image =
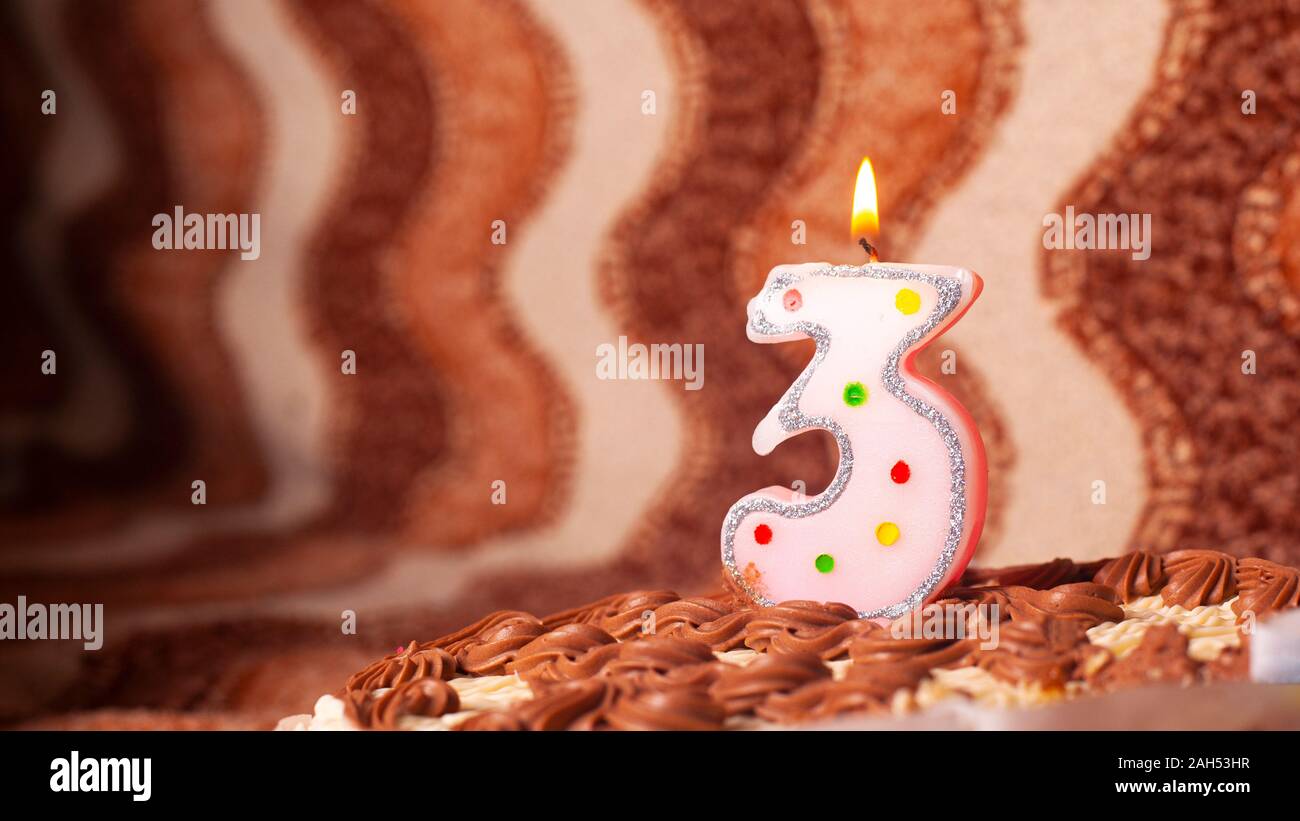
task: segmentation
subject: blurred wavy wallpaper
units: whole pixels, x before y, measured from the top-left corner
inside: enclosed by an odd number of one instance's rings
[[[752,0],[12,0],[0,12],[1,219],[0,224],[0,601],[103,605],[94,641],[0,641],[0,722],[15,727],[273,728],[385,653],[456,630],[497,609],[546,615],[635,589],[716,598],[724,587],[718,529],[735,501],[767,485],[816,494],[837,474],[837,440],[816,430],[758,456],[750,437],[814,353],[811,341],[759,346],[746,337],[746,307],[776,264],[867,262],[849,226],[858,163],[869,155],[878,181],[880,259],[968,267],[984,279],[979,303],[915,365],[970,412],[988,454],[988,515],[965,584],[1003,568],[1070,560],[1053,582],[1088,582],[1109,557],[1207,550],[1226,555],[1244,589],[1246,559],[1265,560],[1294,606],[1300,523],[1300,5],[1270,0]],[[602,372],[603,355],[655,344],[681,347],[685,369],[648,378]],[[1079,214],[1124,217],[1124,248],[1051,241],[1058,220],[1071,235]]]

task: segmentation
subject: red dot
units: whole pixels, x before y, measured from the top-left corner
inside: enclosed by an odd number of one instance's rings
[[[910,477],[910,469],[905,461],[900,460],[895,463],[890,472],[890,477],[894,482],[899,484],[906,483]]]
[[[772,530],[767,524],[759,524],[754,531],[754,538],[757,543],[763,545],[770,543],[772,536]]]

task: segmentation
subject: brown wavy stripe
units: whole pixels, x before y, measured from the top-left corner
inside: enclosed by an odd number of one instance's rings
[[[184,438],[173,467],[127,498],[133,503],[169,507],[189,506],[190,480],[201,477],[209,483],[209,506],[237,503],[259,494],[264,478],[252,435],[241,412],[241,394],[215,326],[215,293],[222,269],[233,255],[225,251],[159,252],[150,247],[150,216],[182,204],[189,211],[229,213],[246,210],[254,177],[253,159],[257,151],[258,114],[238,73],[214,44],[198,2],[162,3],[149,1],[129,6],[131,14],[114,21],[147,61],[133,67],[133,81],[149,89],[143,100],[133,99],[125,112],[109,101],[122,142],[134,149],[126,153],[124,181],[98,219],[110,221],[129,198],[131,223],[116,225],[117,236],[106,236],[108,225],[88,230],[108,249],[88,295],[123,325],[110,341],[139,346],[149,363],[122,361],[131,371],[136,433],[114,457],[128,476],[136,462],[145,468],[159,461],[152,452],[167,444],[168,429],[144,428],[156,419],[154,404],[177,414],[172,435]],[[18,518],[15,536],[25,540],[97,531],[107,524],[98,512],[86,515],[122,491],[120,477],[92,469],[89,476],[64,472],[55,479],[64,495],[46,517]],[[60,358],[60,375],[75,380],[79,364],[69,351]],[[99,480],[90,503],[81,479]],[[45,487],[34,482],[26,492],[44,497]],[[79,101],[64,97],[64,110]],[[82,36],[71,22],[69,36]],[[147,111],[167,112],[156,117],[143,115]],[[115,62],[109,72],[126,70]],[[170,131],[158,119],[167,116]],[[115,86],[108,95],[125,93]],[[160,380],[148,388],[145,379]]]
[[[66,381],[44,377],[39,371],[40,355],[44,349],[60,350],[62,337],[29,281],[22,223],[38,195],[37,170],[56,121],[40,112],[41,93],[53,84],[47,70],[20,33],[23,27],[16,5],[0,7],[0,133],[5,134],[6,150],[0,153],[0,189],[6,193],[0,200],[0,264],[7,273],[5,298],[0,301],[0,322],[7,344],[0,348],[0,383],[6,387],[0,394],[0,419],[34,413],[61,402],[66,395]],[[0,511],[17,504],[21,490],[20,445],[6,436],[0,443]]]
[[[97,600],[119,607],[142,604],[158,607],[240,596],[267,595],[359,578],[377,568],[372,543],[337,533],[328,521],[316,521],[304,528],[271,535],[221,535],[196,539],[168,559],[152,560],[145,566],[112,570],[87,577],[71,577],[65,574],[34,574],[31,578],[13,579],[32,595],[65,600]],[[364,296],[383,294],[382,283],[363,287],[360,277],[354,282],[336,282],[353,271],[378,278],[372,256],[381,251],[376,245],[392,239],[384,232],[401,218],[389,205],[402,202],[402,194],[393,194],[394,178],[409,184],[419,183],[419,175],[403,178],[412,166],[375,170],[372,176],[387,182],[368,187],[363,151],[356,156],[346,191],[370,197],[351,212],[363,226],[340,226],[336,237],[351,240],[355,245],[344,249],[331,246],[329,233],[317,241],[320,253],[334,251],[356,266],[342,271],[323,259],[311,269],[335,279],[332,300],[341,301],[357,287],[357,302]],[[374,81],[399,90],[392,93],[422,98],[421,112],[429,112],[428,100],[415,54],[400,38],[385,38],[385,23],[379,13],[354,5],[360,19],[342,17],[321,5],[317,25],[344,44],[332,48],[356,47],[355,61],[383,79]],[[221,102],[222,96],[198,91],[225,78],[239,79],[238,74],[217,74],[217,67],[225,64],[225,55],[205,36],[178,40],[177,49],[196,52],[196,63],[203,57],[205,44],[211,45],[203,62],[208,69],[172,75],[177,94]],[[398,346],[384,325],[374,329],[373,319],[384,311],[370,304],[370,313],[355,320],[357,332],[350,347],[360,347],[356,341],[371,333],[389,345]],[[211,155],[212,173],[241,174],[237,165],[220,163],[220,157],[248,156],[237,149],[239,142],[228,143],[218,139]],[[208,24],[204,16],[189,19],[181,13],[173,28],[182,33]],[[398,159],[404,154],[391,144],[366,145],[360,147]],[[427,133],[421,148],[405,149],[419,161],[430,153]],[[397,138],[418,142],[420,137],[388,122]],[[385,406],[376,411],[376,418],[389,426],[395,409]],[[220,121],[227,113],[214,109],[195,122]],[[184,132],[190,150],[208,140]],[[230,93],[252,99],[252,91],[236,85]],[[205,170],[187,166],[186,173],[204,179]],[[370,362],[379,369],[382,359],[370,347]],[[325,351],[332,367],[337,368],[337,351]],[[385,388],[377,388],[375,401],[380,404],[386,397]],[[429,441],[429,435],[412,441],[412,450]],[[335,209],[334,219],[346,222],[348,214]],[[197,87],[187,92],[182,78],[195,83]],[[196,105],[195,101],[171,101],[175,106]],[[346,516],[348,508],[338,508],[334,516]],[[156,36],[173,36],[170,27]],[[363,348],[360,373],[364,373],[365,355]],[[348,67],[353,63],[346,57],[340,57]],[[199,161],[195,155],[184,155],[191,161]],[[403,463],[399,460],[393,466],[398,470]],[[353,378],[338,376],[344,383]],[[399,84],[404,76],[409,85]]]
[[[317,232],[308,269],[317,274],[312,307],[317,310],[320,347],[330,369],[337,369],[337,352],[349,347],[360,353],[357,377],[335,376],[342,399],[335,433],[343,502],[309,526],[279,534],[200,538],[169,559],[152,561],[147,566],[102,573],[91,579],[39,577],[24,580],[31,594],[71,596],[78,590],[118,605],[141,604],[143,590],[152,608],[240,596],[269,595],[358,579],[381,567],[383,553],[399,542],[393,538],[404,508],[404,493],[416,474],[436,457],[438,410],[434,370],[412,345],[411,330],[402,312],[402,300],[413,301],[421,287],[444,286],[454,295],[468,281],[451,282],[428,262],[441,259],[437,246],[422,246],[423,239],[465,234],[452,226],[463,187],[477,184],[473,177],[459,179],[455,187],[445,188],[446,175],[429,167],[429,157],[437,157],[438,169],[454,169],[459,155],[443,156],[441,144],[489,143],[498,138],[494,132],[434,139],[433,113],[442,108],[429,92],[429,83],[442,84],[439,68],[421,63],[429,44],[407,37],[408,26],[369,4],[337,3],[299,8],[299,24],[311,33],[339,87],[357,90],[357,142],[339,188],[341,195]],[[509,507],[523,506],[512,482]],[[528,31],[506,16],[506,31]],[[463,304],[463,319],[472,323],[475,309]],[[439,303],[430,316],[441,318],[445,309]],[[491,163],[508,160],[491,152]],[[523,179],[538,169],[518,171]],[[416,250],[406,261],[407,244]],[[482,159],[475,168],[488,173]]]
[[[735,270],[738,291],[745,298],[758,291],[769,268],[785,262],[809,260],[861,262],[861,252],[848,234],[848,218],[858,163],[864,154],[871,156],[878,175],[885,259],[906,260],[937,200],[959,183],[985,146],[1015,91],[1022,34],[1015,0],[979,0],[898,7],[886,18],[874,7],[838,0],[811,4],[824,55],[819,103],[799,158],[782,177],[751,229],[746,232]],[[918,369],[957,397],[978,422],[989,460],[990,492],[984,540],[997,539],[1007,476],[1015,461],[1014,449],[990,392],[969,359],[959,355],[955,374],[944,374],[940,369],[942,350],[956,348],[945,341],[918,357]],[[776,354],[798,368],[812,355],[810,344],[776,346]],[[805,221],[808,245],[791,244],[792,221]],[[956,94],[956,114],[941,113],[942,94],[949,89]],[[917,43],[942,42],[925,60],[917,60]]]
[[[703,343],[713,363],[706,390],[673,392],[683,411],[690,462],[680,467],[666,495],[647,513],[645,523],[630,541],[624,560],[646,586],[711,584],[717,574],[716,533],[730,503],[756,488],[803,478],[811,489],[827,482],[833,470],[823,437],[799,437],[768,457],[757,457],[750,445],[752,427],[736,420],[759,420],[798,372],[782,365],[743,337],[743,303],[732,290],[738,232],[758,217],[758,209],[798,151],[812,123],[824,53],[805,5],[797,2],[699,4],[656,0],[648,5],[668,11],[660,20],[686,27],[685,35],[703,51],[693,67],[702,73],[703,117],[692,141],[672,148],[685,154],[681,175],[672,189],[652,192],[641,210],[620,223],[613,238],[625,267],[606,271],[608,295],[629,336],[644,342]]]
[[[127,156],[123,174],[130,176],[119,195],[140,198],[130,213],[139,216],[115,238],[103,240],[113,254],[106,262],[105,297],[147,348],[184,422],[178,422],[189,444],[177,454],[185,458],[166,473],[150,495],[131,497],[132,503],[189,508],[190,482],[197,477],[207,481],[209,508],[250,500],[262,491],[265,479],[253,435],[242,412],[242,393],[216,324],[216,295],[224,270],[237,252],[214,250],[174,253],[152,249],[150,217],[180,204],[189,212],[233,213],[249,211],[260,143],[260,116],[244,79],[216,43],[201,3],[145,1],[125,7],[132,12],[118,24],[144,62],[134,82],[148,88],[149,116],[144,116],[137,98],[116,123],[125,142],[137,148]],[[155,394],[135,394],[133,411],[148,421]],[[116,488],[102,476],[94,496],[111,498]],[[107,523],[96,516],[83,523],[88,532],[101,532]],[[162,443],[143,437],[134,446],[147,451]],[[61,506],[55,518],[76,520],[76,513]],[[60,358],[60,375],[66,362],[75,377],[76,362],[71,356]],[[130,458],[151,462],[149,453],[136,451]],[[59,535],[67,536],[66,526],[58,525]],[[60,477],[75,484],[76,476]]]
[[[179,253],[160,252],[143,243],[125,260],[117,284],[120,303],[127,305],[183,405],[187,434],[193,442],[179,485],[161,491],[189,508],[190,483],[195,477],[206,480],[208,509],[252,500],[265,491],[266,473],[245,408],[244,393],[217,323],[218,291],[231,266],[240,264],[237,250],[208,250]],[[198,0],[138,0],[133,6],[132,27],[157,70],[160,103],[164,108],[165,155],[170,184],[187,212],[228,214],[251,212],[263,146],[261,114],[248,81],[216,39],[206,6]],[[177,203],[158,202],[159,213]]]
[[[1285,562],[1300,556],[1300,441],[1294,434],[1295,407],[1300,406],[1300,340],[1287,331],[1282,315],[1244,289],[1233,255],[1239,201],[1279,163],[1296,162],[1295,140],[1300,129],[1300,16],[1265,1],[1176,5],[1160,63],[1160,78],[1108,155],[1098,161],[1063,203],[1091,213],[1151,213],[1153,228],[1152,257],[1146,262],[1133,261],[1128,253],[1044,253],[1044,283],[1049,295],[1063,303],[1059,321],[1117,381],[1143,427],[1151,497],[1130,546],[1149,549],[1203,546]],[[1255,116],[1241,114],[1242,88],[1255,88],[1261,101]],[[1241,353],[1249,348],[1258,355],[1259,373],[1243,375]],[[1248,268],[1255,250],[1243,248]]]
[[[387,254],[403,234],[406,223],[429,182],[437,111],[421,60],[395,18],[378,5],[354,0],[294,3],[291,8],[339,83],[338,95],[346,88],[356,91],[358,115],[346,119],[352,149],[335,195],[308,245],[306,300],[336,411],[331,418],[330,438],[335,480],[333,515],[350,529],[392,528],[400,519],[402,501],[412,478],[439,455],[444,443],[443,410],[436,376],[412,347],[403,304],[407,297],[388,270]],[[340,357],[344,349],[357,352],[357,374],[343,375]]]
[[[159,96],[154,65],[141,51],[128,6],[91,0],[63,18],[64,35],[114,124],[122,171],[113,187],[69,221],[59,240],[68,257],[62,273],[81,320],[93,326],[108,350],[103,353],[118,363],[132,402],[131,424],[120,446],[100,458],[86,458],[41,441],[27,444],[18,456],[21,486],[1,527],[7,544],[57,535],[72,535],[96,529],[123,515],[123,506],[151,499],[150,490],[188,460],[192,445],[181,408],[145,335],[123,309],[120,288],[123,266],[140,247],[149,247],[152,216],[159,210],[157,203],[175,200],[159,158],[165,156],[159,124]],[[75,380],[82,364],[65,355],[59,362],[59,375]],[[176,499],[188,503],[188,484],[178,484]]]
[[[1022,34],[1017,0],[962,0],[953,3],[898,6],[887,17],[871,6],[844,0],[825,0],[809,3],[824,57],[816,112],[796,161],[782,175],[753,225],[744,232],[734,274],[746,299],[761,286],[768,269],[792,258],[858,262],[863,254],[849,234],[849,213],[858,165],[864,154],[873,158],[879,190],[884,258],[905,260],[936,202],[957,185],[985,147],[1017,88]],[[807,223],[807,245],[791,244],[791,222],[797,218]],[[956,114],[943,114],[940,105],[945,91],[955,93]],[[943,43],[918,61],[918,44]]]
[[[404,498],[407,529],[417,540],[444,545],[466,544],[505,530],[536,526],[550,519],[568,486],[575,415],[563,386],[520,329],[518,319],[500,291],[500,274],[530,214],[536,209],[567,153],[572,125],[572,93],[567,64],[552,37],[518,0],[438,4],[412,0],[391,6],[437,72],[434,103],[441,114],[433,185],[416,210],[395,256],[394,286],[408,304],[412,335],[445,390],[447,438],[439,463],[419,475]],[[491,504],[492,482],[506,481],[508,505]],[[495,219],[507,224],[507,245],[493,245],[490,240]]]
[[[336,504],[308,525],[269,535],[208,536],[192,541],[174,556],[139,567],[104,572],[84,579],[32,579],[27,589],[69,595],[79,591],[122,606],[143,603],[158,607],[222,598],[268,596],[359,578],[383,565],[373,537],[391,532],[399,513],[402,492],[416,470],[436,457],[438,408],[433,377],[411,349],[401,322],[395,320],[394,297],[385,275],[383,256],[398,238],[412,204],[428,181],[434,111],[421,58],[389,15],[365,2],[337,0],[294,10],[339,88],[357,90],[356,138],[340,178],[337,197],[322,218],[307,250],[308,308],[314,314],[319,351],[333,377],[330,396],[338,398],[331,441],[336,447]],[[339,369],[339,354],[345,347],[358,351],[358,374],[344,376]]]

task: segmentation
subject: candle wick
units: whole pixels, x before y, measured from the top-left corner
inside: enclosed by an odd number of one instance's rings
[[[871,262],[878,262],[878,249],[864,237],[861,238],[859,238],[859,242],[869,256]]]

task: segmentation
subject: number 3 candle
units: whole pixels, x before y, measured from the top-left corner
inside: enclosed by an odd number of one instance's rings
[[[816,263],[775,267],[748,306],[747,334],[753,342],[774,343],[812,337],[817,347],[810,363],[753,432],[753,448],[764,456],[783,440],[812,429],[829,430],[839,446],[839,465],[829,486],[816,496],[802,497],[783,487],[768,487],[738,500],[727,513],[722,530],[722,558],[736,585],[760,605],[795,599],[847,603],[865,618],[895,618],[934,598],[961,575],[976,546],[986,510],[987,466],[977,426],[957,400],[915,371],[915,356],[961,317],[981,292],[982,280],[966,268],[879,263],[866,242],[873,261],[860,267]],[[854,201],[854,233],[875,223],[875,187],[870,162],[863,160]]]

